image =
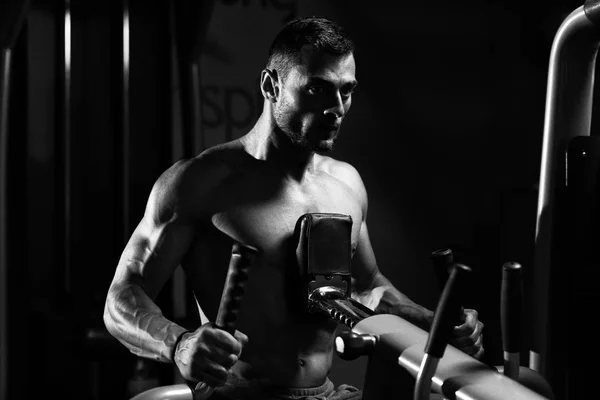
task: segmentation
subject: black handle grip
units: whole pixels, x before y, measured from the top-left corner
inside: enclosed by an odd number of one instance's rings
[[[501,291],[501,326],[503,347],[505,352],[515,353],[520,351],[521,316],[522,310],[522,281],[521,264],[513,262],[508,262],[503,265],[503,269]]]
[[[443,290],[449,277],[450,271],[454,262],[454,258],[453,253],[451,249],[446,248],[444,249],[439,249],[432,252],[430,257],[433,263],[434,272],[435,272],[439,287],[440,290]]]
[[[245,284],[248,278],[248,272],[258,251],[256,248],[239,243],[235,243],[232,248],[232,252],[225,284],[215,324],[219,328],[224,330],[231,334],[235,333],[237,318],[245,288]]]
[[[431,257],[434,269],[440,290],[443,291],[448,279],[454,264],[454,255],[452,250],[448,248],[443,249],[439,249],[432,252]],[[461,325],[464,321],[463,307],[461,305],[455,325]]]
[[[447,344],[447,340],[461,314],[461,305],[468,274],[471,272],[471,268],[462,264],[454,264],[439,301],[435,312],[434,317],[425,348],[425,352],[433,357],[442,358]]]
[[[215,326],[233,335],[236,329],[237,316],[240,309],[245,284],[248,278],[248,272],[254,261],[255,254],[258,254],[258,250],[251,246],[235,242],[232,247],[232,252],[227,275],[221,299],[219,308],[215,322]],[[203,382],[197,382],[193,391],[194,400],[202,400],[210,398],[215,389]]]
[[[353,360],[363,355],[368,355],[372,353],[375,348],[376,340],[375,336],[368,334],[359,334],[351,330],[341,331],[335,340],[335,350],[339,357],[345,360]]]

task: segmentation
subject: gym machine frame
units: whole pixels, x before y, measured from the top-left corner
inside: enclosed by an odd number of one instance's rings
[[[548,323],[549,276],[554,256],[552,252],[553,228],[556,210],[555,198],[561,181],[565,181],[566,173],[564,160],[569,141],[575,136],[590,136],[595,67],[600,38],[595,26],[600,23],[600,0],[586,2],[566,17],[555,35],[550,56],[547,89],[535,238],[534,280],[538,283],[533,288],[534,307],[532,314],[532,326],[533,338],[529,361],[530,369],[544,374],[547,369]],[[382,380],[387,375],[383,372],[397,365],[417,379],[425,356],[428,333],[403,319],[392,315],[375,315],[365,318],[353,326],[352,331],[364,340],[365,352],[369,358],[363,398],[369,400],[384,398],[378,388],[386,387]],[[519,400],[545,399],[545,397],[450,345],[446,345],[443,357],[436,361],[434,370],[431,374],[431,391],[463,400],[502,400],[508,398]],[[136,400],[148,399],[194,399],[193,395],[188,386],[182,384],[155,388],[136,396]]]

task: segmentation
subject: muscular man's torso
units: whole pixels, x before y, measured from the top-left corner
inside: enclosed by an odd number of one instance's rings
[[[305,213],[333,213],[350,215],[353,221],[352,234],[352,249],[356,245],[363,215],[363,207],[356,191],[335,171],[342,165],[336,161],[316,155],[314,171],[308,172],[300,182],[284,176],[273,163],[254,159],[238,145],[223,148],[203,167],[199,184],[210,182],[202,214],[198,217],[196,233],[190,250],[182,263],[199,305],[210,321],[214,320],[218,309],[234,240],[257,247],[262,252],[251,267],[236,328],[250,338],[233,370],[244,377],[292,387],[310,387],[322,384],[331,366],[336,323],[319,315],[305,313],[295,308],[290,299],[299,284],[294,256],[295,245],[294,232],[298,219]],[[215,167],[206,178],[206,165]]]

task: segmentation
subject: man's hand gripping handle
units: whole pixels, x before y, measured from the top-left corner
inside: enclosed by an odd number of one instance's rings
[[[256,248],[236,242],[233,246],[227,275],[215,324],[217,328],[221,329],[233,335],[236,329],[237,316],[240,308],[246,282],[248,278],[248,272],[258,252]],[[203,382],[197,382],[194,392],[194,400],[203,400],[208,398],[215,389]]]

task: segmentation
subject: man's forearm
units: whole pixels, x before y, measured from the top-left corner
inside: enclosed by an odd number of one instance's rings
[[[392,314],[397,315],[426,330],[430,328],[433,317],[433,312],[422,306],[417,304],[394,287],[389,280],[379,273],[374,279],[371,285],[366,288],[356,288],[353,292],[352,297],[379,314]]]
[[[178,337],[187,330],[164,317],[160,309],[139,286],[130,284],[111,289],[108,295],[104,313],[104,322],[109,332],[133,353],[141,357],[150,358],[162,362],[172,362],[172,353]]]

